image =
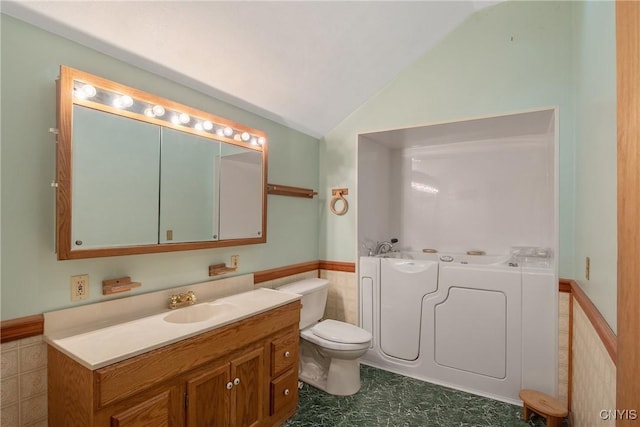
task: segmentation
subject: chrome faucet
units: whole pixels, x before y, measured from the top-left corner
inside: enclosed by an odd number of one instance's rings
[[[174,309],[186,305],[193,305],[197,299],[195,293],[192,291],[188,291],[187,293],[183,293],[176,295],[171,295],[169,299],[170,300],[169,307],[170,309]]]
[[[374,253],[374,255],[379,255],[387,253],[392,251],[394,246],[398,241],[398,238],[394,238],[389,241],[377,242],[376,247]]]

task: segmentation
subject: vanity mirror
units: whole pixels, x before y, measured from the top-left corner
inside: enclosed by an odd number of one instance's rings
[[[265,133],[169,100],[67,67],[62,66],[58,83],[58,141],[57,148],[56,247],[59,260],[199,249],[261,243],[266,242],[266,210],[267,146]]]

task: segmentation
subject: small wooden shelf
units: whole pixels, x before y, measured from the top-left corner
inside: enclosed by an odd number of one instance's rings
[[[237,267],[231,268],[233,267],[228,267],[223,263],[219,263],[221,264],[210,265],[209,268],[209,276],[214,276],[223,275],[229,273],[237,271]]]
[[[115,279],[105,280],[102,283],[102,291],[103,295],[109,295],[117,293],[130,291],[132,289],[136,288],[141,287],[141,282],[132,282],[129,276]]]
[[[275,184],[267,184],[267,194],[295,197],[309,198],[313,198],[317,193],[312,189],[281,185]]]

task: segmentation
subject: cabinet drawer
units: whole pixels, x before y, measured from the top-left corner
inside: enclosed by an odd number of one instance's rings
[[[292,369],[271,382],[270,393],[270,416],[282,410],[291,405],[297,405],[298,397],[298,376],[296,371]]]
[[[271,376],[274,377],[288,369],[292,368],[298,359],[298,342],[299,338],[297,333],[291,332],[278,338],[274,339],[271,343]]]

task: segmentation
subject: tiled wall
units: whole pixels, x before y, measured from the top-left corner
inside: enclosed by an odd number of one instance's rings
[[[1,354],[0,386],[1,396],[0,425],[4,427],[47,426],[47,352],[46,345],[41,336],[37,336],[0,344]]]
[[[572,377],[572,405],[571,409],[572,425],[577,426],[615,426],[615,420],[603,420],[600,415],[601,410],[614,410],[616,406],[616,368],[597,333],[579,304],[574,301],[573,308],[573,345],[572,350],[573,354]]]
[[[569,311],[571,294],[567,292],[560,292],[559,297],[559,305],[558,312],[559,316],[558,329],[558,342],[559,346],[558,351],[558,398],[564,405],[568,407],[568,387],[569,341]]]
[[[349,323],[356,325],[358,317],[357,306],[357,277],[355,273],[327,270],[321,270],[320,277],[329,280],[329,293],[325,313],[325,317]]]

